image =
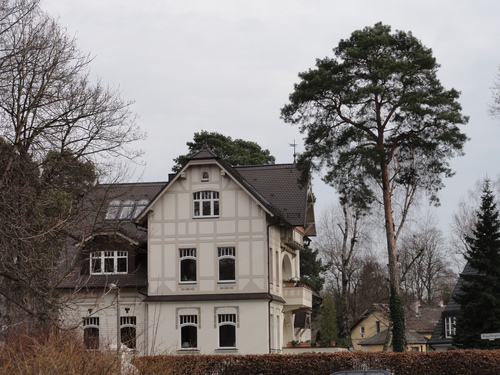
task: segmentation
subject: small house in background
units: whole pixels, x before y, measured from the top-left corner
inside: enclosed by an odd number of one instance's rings
[[[457,349],[453,344],[453,337],[455,334],[455,323],[460,311],[460,305],[453,298],[460,292],[463,281],[462,275],[467,274],[474,274],[478,272],[467,263],[465,266],[463,271],[459,278],[450,298],[440,317],[431,337],[428,343],[432,350],[440,351],[444,350]]]
[[[285,286],[283,280],[300,279],[300,252],[308,239],[316,234],[311,184],[301,186],[298,181],[300,173],[294,164],[232,167],[206,148],[192,156],[178,173],[171,175],[168,182],[100,185],[85,197],[78,220],[63,252],[61,293],[67,303],[60,320],[63,326],[78,329],[87,348],[96,350],[115,345],[118,341],[140,354],[174,353],[181,354],[249,354],[280,353],[289,341],[309,341],[313,290],[303,285]]]
[[[376,352],[374,351],[383,351],[384,345],[386,341],[388,331],[390,311],[388,304],[373,304],[371,308],[366,311],[351,328],[351,339],[355,350]],[[428,350],[427,342],[431,335],[442,311],[442,307],[430,308],[424,308],[420,307],[419,303],[415,302],[412,307],[406,309],[406,338],[408,351],[415,351],[424,352]]]

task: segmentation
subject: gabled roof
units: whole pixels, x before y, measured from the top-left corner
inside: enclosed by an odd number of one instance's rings
[[[79,211],[64,247],[61,252],[60,267],[60,274],[65,275],[58,287],[63,288],[74,288],[79,286],[92,287],[103,287],[112,282],[116,282],[116,278],[120,279],[120,286],[146,286],[146,270],[138,269],[134,273],[125,275],[88,276],[80,274],[81,251],[84,244],[98,237],[104,236],[122,242],[127,242],[138,248],[147,241],[147,233],[144,229],[139,227],[133,222],[132,218],[107,220],[106,215],[110,202],[115,200],[122,201],[131,200],[129,201],[151,200],[166,183],[162,182],[148,183],[104,184],[95,186],[82,199]]]
[[[470,275],[477,274],[477,271],[467,262],[465,266],[463,271],[458,279],[454,289],[450,298],[436,325],[431,338],[429,340],[429,345],[451,345],[453,340],[452,338],[448,338],[444,337],[444,325],[443,321],[445,317],[450,317],[458,315],[460,310],[460,305],[456,302],[454,298],[461,290],[464,280],[462,275]]]
[[[384,330],[379,333],[367,339],[360,342],[359,343],[360,346],[379,345],[384,345],[387,337],[387,330]],[[405,334],[406,341],[408,345],[423,344],[423,345],[427,343],[427,339],[416,332],[412,332],[406,329]]]
[[[424,333],[428,333],[432,332],[441,315],[442,308],[425,307],[423,308],[418,308],[418,312],[406,307],[405,310],[406,330],[411,331]],[[388,304],[375,303],[369,309],[365,311],[351,329],[353,328],[370,315],[375,312],[378,312],[389,319],[390,315],[390,309]]]
[[[168,184],[164,186],[157,196],[148,206],[138,218],[138,222],[143,222],[149,209],[162,194],[169,188],[170,184],[184,174],[189,167],[201,160],[212,160],[225,172],[229,175],[261,205],[270,215],[278,217],[292,226],[310,227],[308,235],[315,235],[314,221],[308,222],[308,214],[314,216],[312,204],[308,205],[312,200],[312,195],[307,186],[303,187],[299,184],[300,173],[295,164],[281,164],[250,166],[242,166],[234,167],[230,165],[221,158],[215,155],[210,149],[205,148],[190,156],[187,162]]]

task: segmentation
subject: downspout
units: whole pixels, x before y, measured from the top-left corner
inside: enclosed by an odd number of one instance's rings
[[[268,279],[267,286],[269,299],[268,302],[268,351],[270,355],[272,351],[272,344],[271,337],[272,339],[271,330],[271,305],[272,299],[270,287],[271,281],[271,275],[272,273],[270,269],[270,229],[272,226],[279,225],[279,218],[277,223],[267,225],[266,233],[267,237],[267,250],[266,248],[267,256],[267,261]]]

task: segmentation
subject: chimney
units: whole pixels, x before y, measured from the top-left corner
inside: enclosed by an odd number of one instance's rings
[[[418,300],[417,300],[413,302],[411,306],[412,310],[414,311],[416,315],[420,315],[419,314],[420,301]]]

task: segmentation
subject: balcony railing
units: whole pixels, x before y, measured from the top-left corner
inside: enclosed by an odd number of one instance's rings
[[[285,311],[291,311],[306,308],[312,308],[312,299],[313,295],[312,291],[310,287],[304,284],[299,282],[290,284],[288,283],[284,283],[283,288],[283,297],[286,302],[284,308]]]

